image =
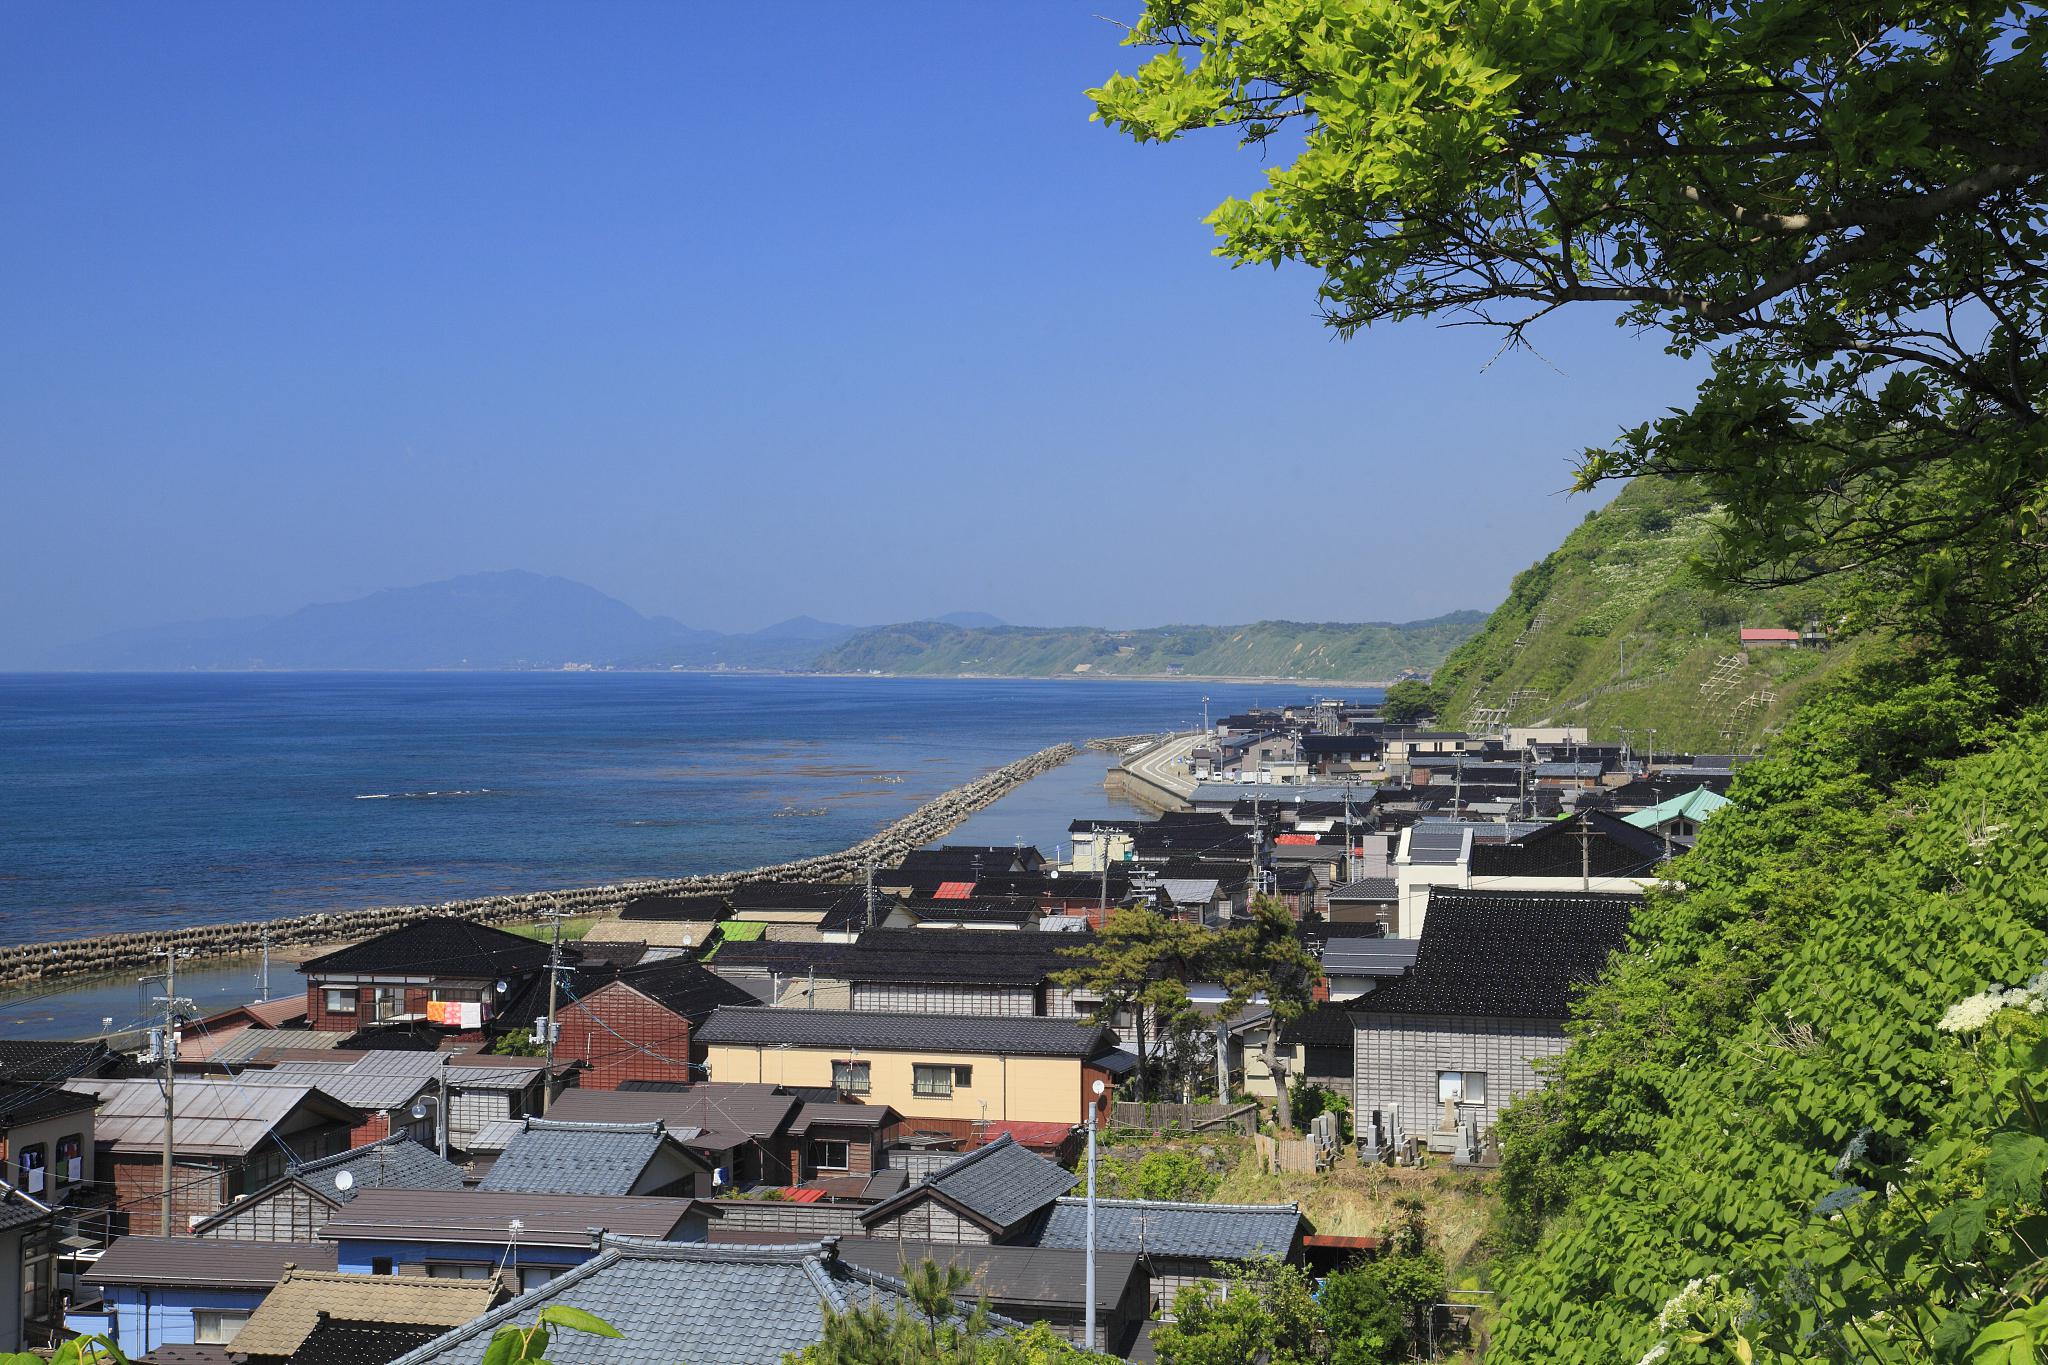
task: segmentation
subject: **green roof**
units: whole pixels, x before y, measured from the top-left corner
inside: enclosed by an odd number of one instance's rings
[[[1727,799],[1702,785],[1692,791],[1668,799],[1654,806],[1623,816],[1626,823],[1641,829],[1652,829],[1669,821],[1682,818],[1699,822],[1728,803]]]

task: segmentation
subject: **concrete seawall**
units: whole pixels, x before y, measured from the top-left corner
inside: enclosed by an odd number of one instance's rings
[[[1080,750],[1065,743],[1035,753],[940,794],[873,835],[837,852],[745,870],[419,905],[376,907],[274,920],[191,926],[173,930],[110,934],[0,949],[0,987],[11,988],[61,978],[101,975],[149,966],[168,948],[210,958],[257,953],[266,937],[272,946],[347,941],[371,936],[424,916],[448,916],[489,924],[529,922],[557,910],[573,914],[598,914],[617,909],[635,895],[650,893],[719,894],[744,881],[771,878],[799,880],[859,880],[866,866],[891,867],[907,853],[941,837],[1025,782],[1074,758]]]

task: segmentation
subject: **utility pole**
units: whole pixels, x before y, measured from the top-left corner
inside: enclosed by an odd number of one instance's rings
[[[1353,831],[1351,796],[1351,784],[1347,781],[1344,788],[1344,813],[1346,883],[1358,881],[1357,861]]]
[[[864,870],[865,884],[865,923],[868,928],[875,928],[874,871],[874,861],[871,856],[866,862]]]
[[[1202,699],[1203,707],[1203,731],[1206,736],[1210,731],[1208,707],[1210,699],[1206,694]]]
[[[267,1003],[270,999],[270,945],[267,927],[261,931],[261,955],[262,953],[260,1000]]]
[[[175,990],[175,966],[178,954],[175,947],[167,947],[163,954],[166,958],[165,993],[161,1000],[164,1010],[160,1056],[162,1067],[161,1085],[164,1102],[161,1193],[160,1197],[161,1236],[173,1236],[174,1171],[175,1081],[176,1033],[181,1003]]]
[[[1100,871],[1099,911],[1097,928],[1098,932],[1106,921],[1107,905],[1108,855],[1107,832],[1099,824],[1095,830],[1095,839]]]
[[[558,997],[559,989],[561,912],[558,906],[550,909],[552,930],[549,968],[549,983],[546,1028],[546,1065],[542,1097],[543,1118],[549,1113],[554,1085],[554,1063],[558,1029],[557,1022]]]
[[[1582,883],[1582,890],[1590,891],[1590,831],[1588,817],[1583,812],[1577,817],[1580,821],[1580,840]]]

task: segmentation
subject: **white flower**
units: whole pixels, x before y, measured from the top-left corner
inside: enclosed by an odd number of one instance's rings
[[[1949,1007],[1936,1026],[1942,1032],[1957,1034],[1974,1032],[1982,1028],[1998,1013],[2010,1004],[2024,1003],[2029,995],[2023,990],[2008,991],[1999,986],[1957,1002]]]
[[[1638,1361],[1636,1365],[1657,1365],[1668,1353],[1668,1345],[1660,1341],[1649,1349]]]

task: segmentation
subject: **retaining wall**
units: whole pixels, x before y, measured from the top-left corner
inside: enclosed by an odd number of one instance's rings
[[[266,937],[272,946],[336,942],[366,938],[427,915],[451,916],[488,924],[531,922],[557,910],[578,916],[618,910],[629,898],[646,893],[718,894],[744,881],[766,879],[858,881],[867,865],[894,867],[904,855],[941,837],[1018,786],[1078,755],[1073,744],[1061,744],[1038,752],[943,793],[868,838],[837,852],[745,870],[418,905],[377,907],[288,918],[103,935],[0,949],[0,987],[14,987],[58,978],[114,973],[149,966],[170,949],[213,958],[257,953]]]

